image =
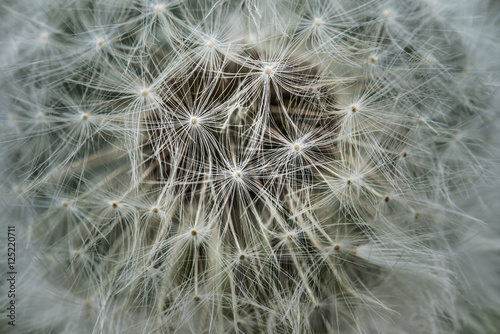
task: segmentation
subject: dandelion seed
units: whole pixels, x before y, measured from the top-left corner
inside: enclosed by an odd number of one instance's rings
[[[357,107],[355,105],[351,105],[350,108],[350,109],[353,113],[357,111]]]
[[[192,229],[191,231],[191,235],[193,236],[197,236],[198,233],[196,229]]]
[[[313,22],[314,26],[319,27],[323,24],[322,20],[319,18],[315,18]]]
[[[63,200],[61,204],[62,204],[63,207],[68,207],[69,206],[69,202],[67,200]]]
[[[264,69],[264,73],[269,76],[272,72],[272,69],[269,67],[265,67]]]
[[[371,64],[375,64],[377,60],[375,56],[371,56],[369,57],[369,61]]]
[[[37,117],[38,120],[43,120],[45,116],[42,112],[38,112]]]
[[[105,43],[105,40],[101,38],[99,38],[98,40],[97,38],[96,45],[100,48],[102,48]]]
[[[192,118],[191,116],[190,123],[193,125],[197,125],[199,121],[199,120],[198,118],[193,116]]]
[[[211,41],[209,41],[206,43],[207,47],[212,48],[214,47],[214,43]]]
[[[89,118],[88,114],[87,113],[83,113],[81,116],[81,120],[83,121],[87,121]]]
[[[118,202],[114,201],[111,203],[111,207],[114,209],[118,208]]]
[[[49,37],[49,34],[45,32],[46,33],[42,33],[41,36],[41,40],[45,42],[48,41]]]
[[[159,211],[160,210],[156,207],[154,207],[150,210],[154,213],[158,213]]]
[[[147,89],[142,89],[140,94],[142,94],[140,95],[144,97],[148,96],[149,92],[149,90]]]

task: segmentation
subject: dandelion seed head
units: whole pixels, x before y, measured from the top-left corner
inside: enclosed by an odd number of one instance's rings
[[[30,264],[23,299],[27,314],[37,313],[24,332],[200,332],[318,333],[329,332],[413,332],[448,333],[474,322],[468,331],[482,333],[500,305],[500,288],[494,278],[492,256],[477,256],[473,271],[463,267],[474,256],[463,240],[483,241],[468,234],[483,227],[493,241],[477,247],[497,255],[498,238],[488,222],[480,222],[488,197],[480,181],[490,165],[482,138],[495,132],[494,78],[480,73],[497,73],[498,36],[492,1],[443,0],[434,14],[424,5],[406,1],[381,1],[368,4],[356,1],[322,0],[301,2],[265,1],[224,2],[112,0],[91,2],[91,6],[74,6],[77,0],[46,8],[44,1],[15,0],[2,16],[4,35],[11,37],[0,50],[2,61],[0,101],[6,110],[0,112],[0,172],[5,180],[1,197],[9,205],[4,220],[28,231],[17,240],[30,240],[24,249],[44,254]],[[477,271],[483,282],[467,273]]]

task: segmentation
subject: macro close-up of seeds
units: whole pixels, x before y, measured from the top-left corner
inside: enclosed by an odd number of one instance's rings
[[[0,203],[3,253],[0,303],[2,311],[1,333],[163,334],[167,333],[382,334],[497,334],[500,327],[500,60],[500,3],[495,0],[4,0],[0,1]]]

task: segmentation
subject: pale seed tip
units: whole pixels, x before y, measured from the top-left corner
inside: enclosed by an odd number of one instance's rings
[[[213,48],[214,47],[214,43],[212,41],[208,41],[206,45],[208,46],[206,47]]]
[[[103,46],[105,42],[104,39],[100,38],[99,38],[96,43],[98,47],[102,47]]]
[[[83,121],[87,121],[89,117],[87,113],[83,113],[81,116],[81,120]]]
[[[265,74],[270,75],[272,71],[273,70],[269,67],[266,67],[264,70]]]
[[[142,89],[141,92],[141,96],[146,97],[149,93],[150,92],[146,89]]]
[[[155,11],[158,12],[163,12],[165,8],[166,7],[162,4],[158,4],[154,6]]]
[[[321,19],[319,18],[315,18],[313,22],[316,27],[318,27],[322,25],[323,23]]]

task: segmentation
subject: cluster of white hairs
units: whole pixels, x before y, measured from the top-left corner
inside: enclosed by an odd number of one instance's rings
[[[6,0],[0,8],[0,96],[2,236],[8,225],[17,227],[18,291],[16,330],[20,333],[297,333],[496,333],[500,324],[500,251],[498,195],[494,164],[500,101],[496,95],[500,54],[498,4],[485,0],[79,0]],[[1,330],[10,330],[5,317],[6,293],[1,292]]]

